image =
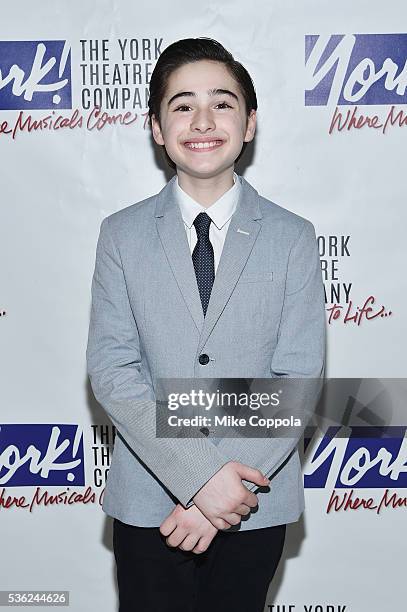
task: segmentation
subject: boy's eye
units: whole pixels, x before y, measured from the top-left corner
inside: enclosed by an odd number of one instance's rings
[[[174,110],[174,112],[178,111],[182,111],[185,109],[189,109],[191,108],[187,105],[181,105]],[[229,108],[233,108],[230,105],[225,102],[221,102],[216,105],[216,107],[221,106]]]
[[[185,109],[187,109],[191,108],[186,105],[182,105],[180,106],[173,110],[175,111],[173,112]]]

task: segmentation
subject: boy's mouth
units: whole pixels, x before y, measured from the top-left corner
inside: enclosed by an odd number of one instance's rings
[[[184,146],[190,150],[197,152],[209,151],[213,150],[222,146],[223,142],[222,140],[216,140],[199,142],[189,141],[184,142]]]

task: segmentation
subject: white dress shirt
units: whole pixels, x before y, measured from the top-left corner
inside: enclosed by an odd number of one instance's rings
[[[233,186],[208,208],[201,205],[183,190],[179,185],[177,175],[175,183],[175,193],[181,212],[191,254],[197,242],[197,236],[195,227],[193,222],[199,213],[204,212],[208,214],[212,221],[209,231],[209,238],[214,251],[214,257],[215,275],[218,266],[231,218],[236,209],[241,185],[238,175],[234,171],[233,178],[234,182]]]

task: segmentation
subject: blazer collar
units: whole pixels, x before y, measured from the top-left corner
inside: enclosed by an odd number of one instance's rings
[[[242,176],[236,175],[241,184],[237,207],[243,206],[246,215],[254,220],[263,218],[260,209],[258,199],[259,195],[256,189]],[[157,195],[157,198],[155,212],[155,217],[160,217],[164,215],[178,204],[175,191],[177,175],[174,175],[161,190]]]

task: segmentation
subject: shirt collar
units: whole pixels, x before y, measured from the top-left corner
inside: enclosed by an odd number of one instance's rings
[[[206,212],[218,229],[221,229],[226,222],[231,218],[236,208],[241,187],[241,182],[239,177],[234,171],[233,175],[234,185],[227,191],[216,201],[210,207],[206,208],[200,204],[185,192],[179,185],[177,175],[175,182],[175,193],[181,212],[181,214],[184,222],[190,229],[197,215],[201,212]]]

